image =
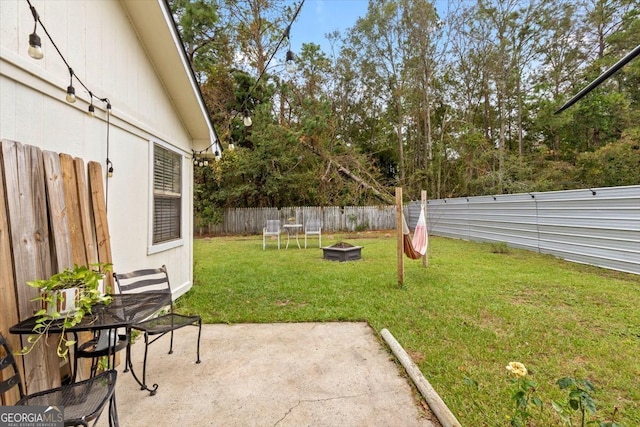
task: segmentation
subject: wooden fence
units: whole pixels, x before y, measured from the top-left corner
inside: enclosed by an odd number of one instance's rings
[[[27,338],[9,334],[8,330],[12,325],[33,315],[40,308],[32,299],[38,294],[36,289],[25,284],[29,281],[47,278],[52,274],[75,264],[86,265],[98,262],[111,263],[111,254],[105,204],[102,169],[100,163],[90,162],[86,165],[81,159],[2,139],[0,143],[0,330],[15,350],[22,348]],[[59,386],[61,382],[60,361],[54,353],[41,341],[32,352],[17,359],[29,393]],[[0,403],[13,405],[18,395],[0,395]],[[83,339],[91,338],[91,333],[84,333]],[[79,372],[81,379],[86,372]],[[111,281],[108,275],[104,281]]]
[[[309,219],[320,219],[323,231],[330,232],[347,232],[369,230],[387,230],[395,228],[395,208],[392,204],[384,206],[304,207],[268,208],[248,208],[226,209],[223,215],[223,219],[220,224],[196,228],[196,234],[231,235],[240,235],[261,234],[267,220],[280,219],[282,224],[291,223],[305,224]]]

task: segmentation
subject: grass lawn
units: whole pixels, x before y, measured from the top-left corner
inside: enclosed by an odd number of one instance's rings
[[[555,382],[563,377],[586,378],[595,386],[596,417],[609,423],[616,407],[615,421],[627,427],[640,425],[640,277],[562,261],[553,257],[512,249],[505,253],[493,253],[492,245],[430,237],[429,267],[425,269],[420,261],[405,259],[405,283],[402,289],[397,286],[396,242],[394,233],[373,232],[348,235],[323,235],[323,243],[328,246],[342,240],[362,247],[362,260],[343,263],[325,261],[315,239],[316,248],[277,250],[274,239],[263,252],[261,236],[212,238],[194,241],[195,285],[177,304],[182,311],[200,313],[206,323],[341,321],[367,321],[377,332],[386,327],[413,358],[425,376],[464,426],[507,426],[514,412],[514,389],[505,366],[512,361],[524,362],[537,385],[535,393],[544,402],[542,412],[530,405],[533,416],[529,426],[565,426],[551,406],[551,400],[567,403],[568,391],[559,389]],[[574,425],[581,425],[577,413],[573,418]]]

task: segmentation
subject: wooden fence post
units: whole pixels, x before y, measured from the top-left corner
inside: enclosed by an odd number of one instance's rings
[[[404,281],[404,259],[403,226],[402,219],[403,221],[402,188],[400,187],[396,187],[395,191],[396,201],[395,199],[396,207],[396,223],[397,245],[397,255],[398,285],[402,288]]]
[[[422,189],[421,194],[421,208],[424,207],[424,209],[425,221],[428,217],[427,216],[427,191]],[[422,263],[424,267],[428,267],[428,235],[429,231],[427,226],[426,232],[427,244],[427,249],[425,253],[422,257]]]

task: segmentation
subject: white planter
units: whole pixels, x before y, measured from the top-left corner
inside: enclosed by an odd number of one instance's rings
[[[47,302],[47,313],[51,315],[55,312],[57,312],[64,316],[73,313],[76,308],[76,301],[79,296],[79,288],[71,288],[55,291],[53,293],[53,298],[51,302]]]

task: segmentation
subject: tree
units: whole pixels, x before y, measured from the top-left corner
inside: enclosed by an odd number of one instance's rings
[[[207,81],[209,70],[222,59],[227,46],[225,29],[221,27],[218,12],[218,6],[215,0],[169,0],[170,5],[177,26],[181,36],[185,51],[195,74],[201,84]]]

